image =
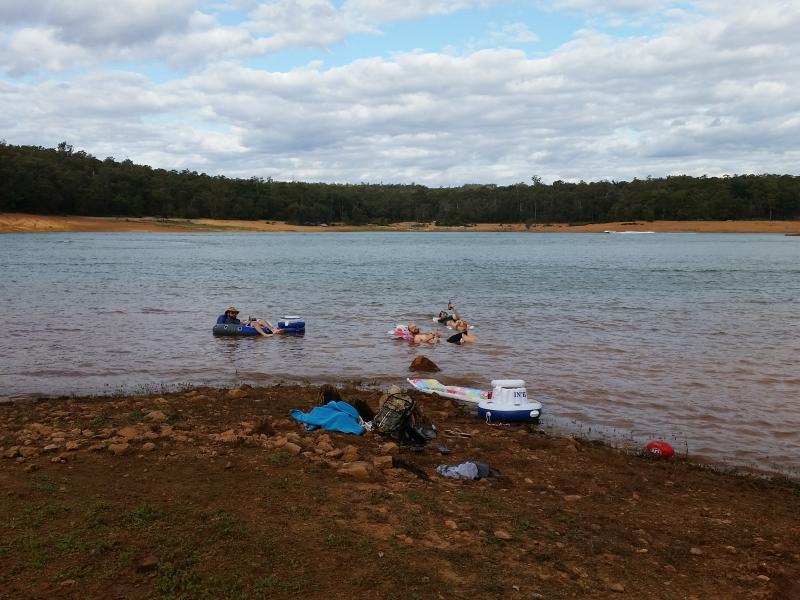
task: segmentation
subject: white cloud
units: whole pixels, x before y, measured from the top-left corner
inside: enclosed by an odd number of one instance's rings
[[[706,17],[669,22],[658,35],[622,39],[586,29],[552,53],[534,59],[521,50],[491,48],[461,55],[426,52],[397,53],[390,58],[364,58],[327,70],[317,63],[285,72],[243,67],[237,58],[263,51],[247,29],[264,20],[254,31],[276,45],[286,27],[311,35],[315,10],[326,12],[335,32],[354,26],[327,2],[308,1],[306,14],[254,11],[252,24],[223,27],[209,14],[194,12],[182,31],[164,31],[149,44],[155,53],[170,53],[175,63],[189,63],[209,54],[217,61],[168,82],[156,83],[142,75],[101,70],[61,81],[0,82],[0,130],[7,142],[52,145],[63,139],[100,157],[108,154],[163,166],[237,175],[320,181],[412,181],[433,185],[481,181],[503,183],[529,180],[534,172],[549,180],[641,177],[677,173],[798,172],[800,129],[800,41],[790,33],[800,28],[800,8],[783,1],[757,7],[715,8],[705,3]],[[4,43],[27,51],[35,64],[64,53],[66,62],[85,60],[84,48],[59,39],[52,28],[17,29]],[[505,33],[529,36],[528,28],[510,28]]]
[[[25,3],[0,2],[0,33],[6,31],[5,44],[0,36],[0,67],[14,75],[46,71],[60,71],[77,65],[100,64],[112,61],[161,60],[173,66],[188,67],[226,58],[240,58],[271,54],[290,48],[329,48],[356,33],[380,33],[380,25],[391,21],[420,19],[433,15],[442,15],[465,9],[488,7],[508,0],[441,0],[437,2],[414,0],[399,3],[382,0],[348,0],[339,8],[329,0],[273,0],[261,2],[243,0],[236,2],[220,3],[198,0],[117,0],[110,2],[103,0],[31,0]],[[246,18],[238,25],[221,25],[219,15],[230,10],[246,11]],[[37,36],[42,40],[42,47],[36,49],[33,57],[23,52]]]
[[[21,24],[51,28],[57,32],[57,37],[65,43],[93,46],[120,46],[154,39],[166,31],[184,28],[192,11],[198,0],[171,0],[167,3],[160,0],[115,0],[111,2],[104,0],[29,0],[18,2],[6,0],[0,3],[0,23],[6,26]]]
[[[344,12],[360,16],[365,19],[377,23],[401,20],[411,20],[429,16],[449,14],[461,10],[475,8],[486,8],[495,5],[506,4],[509,0],[407,0],[400,2],[393,0],[345,0],[343,7]]]
[[[626,13],[653,11],[661,10],[667,6],[675,3],[674,1],[666,0],[555,0],[553,3],[556,8],[561,9],[568,9],[599,13],[613,13],[617,12]]]
[[[360,15],[337,9],[329,0],[281,0],[261,4],[250,13],[250,20],[246,23],[247,28],[257,34],[269,34],[259,40],[258,45],[262,52],[272,52],[291,47],[311,47],[324,48],[341,41],[354,32],[363,31],[377,31],[372,24]]]
[[[1,47],[6,46],[6,52],[0,53],[0,69],[6,70],[11,76],[17,76],[41,69],[52,71],[60,71],[75,63],[87,60],[88,52],[80,46],[61,42],[53,29],[22,28],[16,31],[4,40],[0,39]]]
[[[530,30],[525,23],[515,22],[517,23],[496,24],[492,24],[489,34],[489,40],[494,43],[499,44],[523,44],[535,42],[540,39],[538,35]]]

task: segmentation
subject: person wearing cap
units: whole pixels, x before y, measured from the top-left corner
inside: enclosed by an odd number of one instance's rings
[[[224,314],[219,316],[217,320],[217,324],[241,324],[241,322],[236,316],[240,313],[234,306],[230,306],[225,312]]]

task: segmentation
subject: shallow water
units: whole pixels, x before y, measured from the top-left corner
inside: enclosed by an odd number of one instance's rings
[[[800,241],[779,235],[665,234],[618,236],[598,234],[396,233],[261,234],[249,233],[166,234],[12,234],[0,236],[0,297],[8,322],[0,342],[0,396],[134,391],[144,385],[263,383],[279,380],[402,382],[409,362],[420,351],[385,335],[396,322],[416,321],[432,328],[431,316],[451,298],[475,325],[479,343],[470,348],[443,343],[424,350],[453,382],[485,386],[491,378],[524,378],[531,394],[543,401],[548,422],[608,438],[640,440],[661,436],[695,456],[796,474],[800,469]],[[209,331],[217,315],[232,302],[247,314],[273,319],[285,314],[303,314],[308,330],[303,338],[244,339],[214,338]]]

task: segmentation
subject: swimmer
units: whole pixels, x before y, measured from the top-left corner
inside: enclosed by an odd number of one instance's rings
[[[410,335],[409,341],[416,344],[421,343],[432,343],[438,341],[440,335],[438,331],[434,331],[425,333],[421,333],[419,326],[413,322],[408,325],[408,331]]]
[[[475,343],[477,340],[476,336],[471,334],[466,330],[455,334],[447,338],[447,342],[459,345]]]
[[[454,305],[450,302],[448,305],[448,310],[443,310],[438,313],[437,320],[440,324],[447,325],[451,322],[458,321],[460,317],[457,310]],[[451,314],[447,311],[452,311],[452,314]]]
[[[454,321],[451,328],[456,331],[464,331],[464,332],[469,330],[470,326],[467,321],[462,319],[457,319],[459,320]]]

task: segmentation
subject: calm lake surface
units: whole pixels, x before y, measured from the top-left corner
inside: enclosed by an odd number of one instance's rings
[[[160,385],[257,383],[283,381],[403,383],[411,358],[422,351],[442,367],[442,380],[485,387],[491,378],[523,378],[531,395],[543,401],[547,424],[580,430],[584,435],[639,442],[658,435],[698,457],[798,475],[800,463],[800,238],[771,235],[675,234],[345,233],[311,234],[207,233],[185,234],[9,234],[0,236],[0,297],[6,322],[0,342],[0,399],[34,395],[106,393]],[[385,332],[395,324],[413,321],[432,329],[431,316],[451,299],[475,325],[479,343],[469,348],[444,343],[422,349],[389,339]],[[213,338],[211,324],[230,303],[243,312],[273,320],[285,314],[301,314],[307,321],[306,336],[268,339]]]

